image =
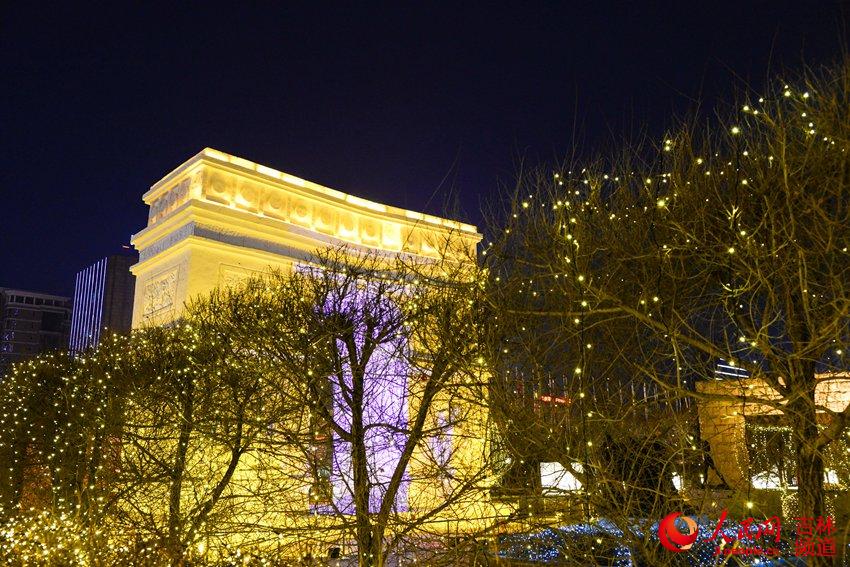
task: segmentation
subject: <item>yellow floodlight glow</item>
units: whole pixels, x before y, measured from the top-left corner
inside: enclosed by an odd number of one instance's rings
[[[276,179],[280,179],[283,174],[279,171],[275,169],[265,166],[257,164],[256,170],[257,172],[267,176],[272,177]]]
[[[206,148],[203,152],[205,156],[221,161],[225,162],[229,162],[230,156],[223,152],[210,148]]]
[[[379,212],[387,212],[387,207],[385,205],[371,201],[351,195],[346,195],[346,201],[350,204]]]
[[[476,227],[453,220],[382,204],[319,185],[273,168],[211,148],[205,148],[152,185],[142,198],[151,208],[147,227],[133,236],[132,242],[144,259],[132,269],[138,283],[134,305],[133,325],[159,324],[179,317],[186,302],[218,286],[238,279],[244,273],[261,273],[270,267],[288,270],[295,261],[326,246],[351,244],[383,254],[405,253],[415,257],[435,258],[444,255],[453,257],[458,252],[443,250],[449,231],[459,231],[457,246],[470,253],[480,239]]]
[[[287,174],[283,174],[282,179],[284,182],[303,187],[307,185],[306,181],[300,178]]]
[[[246,169],[255,170],[257,164],[249,160],[235,156],[230,155],[230,162],[234,165],[245,168]]]

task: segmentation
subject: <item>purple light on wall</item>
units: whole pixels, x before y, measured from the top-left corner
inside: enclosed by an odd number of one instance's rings
[[[408,436],[403,431],[407,428],[408,405],[406,393],[407,385],[407,365],[400,355],[402,345],[386,344],[376,349],[366,366],[363,421],[367,431],[365,437],[370,482],[369,505],[370,512],[377,512],[382,502],[391,478],[398,464]],[[351,445],[334,434],[334,468],[332,478],[335,506],[344,513],[354,513]],[[334,384],[334,413],[336,421],[344,428],[350,430],[352,415],[351,408],[346,402],[338,384]],[[395,511],[407,511],[409,477],[406,472],[395,499]],[[343,373],[347,388],[351,387],[351,372],[347,367]],[[347,356],[344,345],[340,345],[340,350]]]
[[[377,346],[367,362],[365,369],[363,415],[369,479],[369,512],[373,513],[379,510],[394,472],[397,467],[407,439],[408,413],[407,384],[409,369],[404,353],[407,346],[402,338],[395,337]],[[359,322],[359,328],[355,329],[357,360],[361,359],[367,331],[363,322],[367,315],[378,316],[383,311],[386,317],[396,316],[396,307],[388,300],[376,299],[367,285],[342,297],[329,297],[323,309],[326,314],[350,314],[352,320]],[[334,431],[333,438],[333,465],[330,478],[333,491],[333,507],[317,505],[314,510],[320,513],[330,513],[334,509],[346,514],[354,514],[354,482],[351,444],[344,441]],[[329,377],[332,389],[334,420],[344,429],[350,431],[352,423],[351,391],[352,377],[347,348],[341,340],[336,343],[343,365],[341,376],[333,375]],[[394,511],[401,512],[408,510],[409,473],[405,472],[394,501]]]

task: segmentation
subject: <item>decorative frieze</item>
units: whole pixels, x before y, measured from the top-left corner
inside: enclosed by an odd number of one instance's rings
[[[318,249],[346,245],[363,252],[376,252],[383,255],[408,254],[414,257],[438,258],[442,255],[464,262],[473,258],[480,237],[474,226],[377,203],[322,186],[250,161],[207,148],[178,167],[153,186],[143,197],[150,208],[148,226],[131,240],[140,253],[140,262],[132,269],[138,280],[133,326],[152,322],[159,323],[179,316],[186,301],[219,285],[234,283],[246,277],[245,267],[286,265],[311,261]],[[447,251],[445,242],[450,239],[454,247]]]
[[[223,264],[220,267],[219,280],[218,285],[228,287],[235,286],[240,284],[249,278],[261,276],[262,272],[238,266]]]
[[[187,178],[181,181],[153,202],[150,205],[148,226],[151,226],[180,206],[188,200],[191,180]]]
[[[202,165],[184,173],[185,177],[151,203],[149,226],[153,225],[190,199],[198,199],[268,218],[283,221],[352,244],[366,246],[389,252],[404,252],[431,256],[437,253],[439,239],[447,236],[445,229],[438,229],[433,223],[443,220],[421,215],[416,225],[411,225],[406,216],[404,220],[386,215],[386,206],[379,212],[375,203],[345,195],[340,204],[327,201],[331,196],[322,194],[319,198],[304,193],[302,188],[290,190],[272,182],[267,182],[232,171]],[[468,241],[471,247],[478,239],[478,234],[460,230],[454,235]],[[362,212],[351,209],[352,203],[366,210]],[[157,251],[142,256],[147,257],[162,250],[158,247]]]
[[[144,283],[144,291],[142,311],[144,320],[163,318],[169,318],[170,313],[174,310],[177,291],[178,277],[178,266],[151,278]]]

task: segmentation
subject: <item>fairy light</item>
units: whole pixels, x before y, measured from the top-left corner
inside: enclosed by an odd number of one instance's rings
[[[758,138],[768,119],[773,104],[786,104],[795,111],[789,120],[794,120],[795,136],[802,139],[819,131],[818,138],[808,140],[819,148],[833,147],[837,138],[840,147],[841,139],[827,131],[828,123],[819,119],[816,107],[801,113],[803,103],[815,107],[821,95],[816,91],[812,96],[808,91],[796,95],[787,85],[782,91],[783,97],[777,100],[774,95],[768,104],[762,96],[757,100],[766,107],[755,108],[753,103],[741,107],[747,117],[739,117],[739,125],[724,124],[720,130],[728,132],[737,137],[734,143],[728,140],[722,142],[728,145],[726,153],[703,153],[704,157],[694,158],[677,138],[675,145],[670,137],[663,140],[664,160],[677,164],[672,173],[661,173],[648,176],[639,171],[631,173],[630,177],[621,171],[607,173],[584,171],[579,175],[555,173],[551,177],[545,176],[547,184],[567,189],[556,189],[559,200],[548,200],[539,207],[531,207],[531,197],[514,207],[512,224],[504,229],[504,234],[510,234],[531,215],[552,215],[557,221],[553,247],[562,246],[567,253],[562,259],[560,253],[555,262],[557,269],[552,278],[558,281],[550,287],[551,280],[538,280],[523,282],[517,293],[535,301],[546,301],[550,297],[565,298],[569,315],[562,318],[568,325],[570,321],[580,327],[576,332],[584,332],[587,320],[598,305],[603,307],[608,298],[600,292],[608,278],[618,278],[620,274],[603,273],[608,267],[594,265],[592,256],[598,249],[593,246],[593,237],[587,228],[597,222],[603,226],[618,227],[640,226],[641,219],[649,216],[661,226],[665,219],[679,214],[678,208],[694,197],[688,192],[720,189],[738,191],[743,195],[765,190],[765,169],[776,168],[774,155],[767,155]],[[77,457],[86,455],[80,443],[65,431],[83,422],[92,421],[99,427],[107,427],[104,416],[110,411],[103,388],[86,392],[76,376],[69,374],[62,387],[72,395],[71,409],[63,409],[52,425],[37,422],[21,397],[15,412],[6,410],[0,423],[5,427],[23,427],[30,438],[46,438],[56,441],[51,449],[43,456],[55,473],[66,474],[69,455]],[[760,215],[755,220],[747,218],[748,209],[744,208],[740,212],[733,214],[707,245],[705,241],[687,239],[658,230],[653,236],[659,239],[658,246],[645,255],[649,257],[656,253],[680,259],[687,253],[713,255],[717,258],[739,254],[739,260],[729,259],[723,260],[724,268],[735,274],[735,270],[747,269],[743,265],[764,246],[765,232],[759,225]],[[668,307],[674,308],[679,298],[657,285],[646,285],[641,289],[632,290],[617,307],[634,314],[642,322],[661,319]],[[622,178],[626,188],[636,188],[641,192],[636,205],[611,212],[593,201],[593,191],[614,190]],[[751,364],[747,347],[757,349],[758,345],[754,338],[768,342],[759,333],[755,337],[739,336],[736,344],[734,332],[725,348],[741,349],[729,354],[729,367]],[[14,387],[17,379],[23,384],[37,374],[36,366],[24,366],[16,369],[9,382],[12,387],[8,396],[22,395],[22,389]],[[806,300],[827,302],[831,299],[820,289],[811,287],[806,290]],[[579,377],[585,368],[588,379],[596,374],[594,365],[572,359],[580,365],[574,367],[573,374]],[[72,523],[68,523],[69,535],[61,541],[61,549],[73,549],[81,546],[70,535]],[[597,395],[592,382],[580,383],[579,399],[586,399],[585,387],[592,397]],[[730,294],[735,299],[729,304],[746,311],[749,307],[745,296]],[[833,353],[839,357],[843,356],[844,350],[832,344],[824,351],[830,360],[834,360]],[[202,541],[194,545],[199,553],[209,552],[208,544]],[[591,344],[583,339],[577,343],[579,351],[591,349]],[[580,239],[584,247],[593,248],[586,257],[577,245]],[[80,365],[97,364],[96,354],[92,359],[81,359]],[[846,239],[837,238],[842,253],[847,253]],[[52,518],[43,521],[61,527],[63,520]],[[481,366],[486,362],[482,356],[468,359]],[[724,282],[732,291],[737,284],[732,277]],[[11,470],[21,464],[21,456],[17,455],[11,464]],[[503,282],[501,275],[492,279],[482,278],[488,283]],[[593,411],[583,411],[578,415],[591,418],[595,415]],[[12,474],[4,468],[5,481],[13,481]],[[248,556],[235,549],[232,555],[241,559]],[[582,308],[580,317],[574,317],[576,304]],[[593,447],[593,440],[581,439],[586,447]],[[306,375],[312,376],[314,372],[305,362]],[[754,505],[751,499],[745,502],[746,509],[752,509]],[[523,546],[529,551],[536,549],[533,544],[527,543]],[[704,207],[709,208],[712,201],[706,196]],[[571,445],[581,451],[581,442]],[[665,197],[658,197],[659,189],[663,189]],[[689,446],[695,450],[693,439],[689,439]],[[509,354],[509,348],[501,348],[503,354]],[[488,250],[495,248],[492,242],[487,245]],[[704,192],[698,200],[703,205]],[[111,387],[107,378],[104,388]],[[744,414],[736,411],[731,414],[737,416]],[[598,537],[593,537],[598,545],[601,541]],[[705,168],[693,168],[694,163]],[[738,363],[733,359],[732,354],[738,357]],[[598,419],[602,419],[605,414],[598,414]],[[684,169],[687,177],[682,179]],[[188,352],[193,352],[197,343]],[[783,157],[778,154],[780,164]],[[587,404],[579,409],[586,410]],[[319,367],[311,362],[313,368]],[[569,375],[568,365],[565,373]],[[54,360],[51,364],[60,364]]]

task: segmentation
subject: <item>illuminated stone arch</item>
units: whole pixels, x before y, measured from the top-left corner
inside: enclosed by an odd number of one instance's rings
[[[192,157],[152,186],[142,197],[149,208],[148,225],[132,237],[132,243],[139,252],[139,261],[131,270],[137,278],[132,327],[164,323],[178,318],[187,301],[223,284],[232,284],[248,276],[272,269],[291,271],[296,264],[308,261],[317,249],[346,245],[360,251],[389,255],[404,254],[414,258],[435,259],[446,253],[442,244],[450,240],[456,243],[448,254],[457,254],[462,261],[475,257],[475,247],[482,237],[474,226],[374,202],[319,185],[245,159],[207,148]]]

